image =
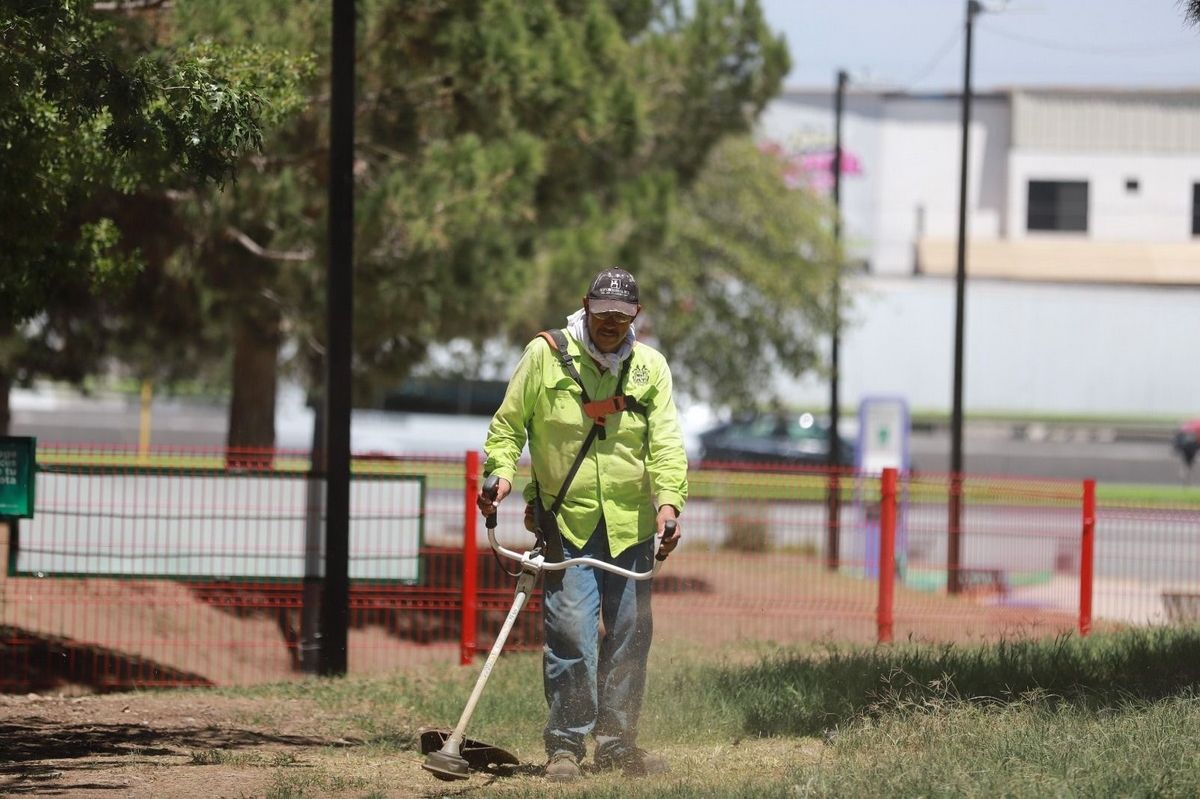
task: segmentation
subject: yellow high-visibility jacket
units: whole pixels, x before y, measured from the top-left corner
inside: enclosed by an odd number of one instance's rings
[[[582,548],[603,516],[607,526],[610,552],[613,556],[656,534],[657,508],[669,503],[681,513],[688,494],[687,463],[673,398],[671,373],[664,357],[656,349],[637,342],[633,349],[623,392],[647,406],[646,416],[627,410],[606,417],[605,438],[596,437],[568,489],[558,517],[563,537]],[[496,475],[512,482],[516,466],[528,437],[534,476],[545,508],[551,507],[594,421],[583,412],[581,387],[568,375],[547,342],[540,335],[527,346],[506,390],[505,398],[491,421],[485,445],[485,475]],[[616,393],[619,375],[601,369],[569,331],[564,331],[572,358],[591,400],[607,399]],[[529,484],[525,499],[533,500],[533,484]]]

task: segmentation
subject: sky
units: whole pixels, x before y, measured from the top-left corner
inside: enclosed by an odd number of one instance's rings
[[[984,0],[985,12],[976,18],[973,51],[973,85],[976,90],[1018,86],[1200,87],[1200,28],[1188,25],[1179,0]],[[954,90],[962,86],[965,0],[760,0],[769,25],[787,38],[793,66],[785,85],[788,89],[833,86],[837,69],[846,69],[853,85],[920,92]]]

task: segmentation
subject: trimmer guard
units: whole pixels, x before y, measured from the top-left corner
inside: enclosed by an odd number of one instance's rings
[[[471,770],[498,773],[503,766],[517,766],[521,763],[515,755],[498,747],[476,740],[464,738],[459,752]],[[418,731],[421,755],[426,755],[432,752],[440,751],[453,731],[448,729],[423,728]]]

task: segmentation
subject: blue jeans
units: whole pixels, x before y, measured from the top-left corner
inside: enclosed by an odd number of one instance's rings
[[[590,567],[572,567],[562,572],[562,581],[544,581],[543,607],[545,640],[543,665],[545,695],[550,710],[543,737],[548,756],[565,750],[581,760],[585,754],[585,737],[590,733],[595,736],[597,756],[604,751],[613,756],[635,745],[639,715],[644,693],[647,659],[652,636],[650,581],[635,581]],[[631,547],[614,559],[609,553],[606,527],[603,519],[582,550],[563,539],[564,558],[587,556],[639,572],[648,570],[652,565],[653,539]],[[600,638],[600,619],[606,633]]]

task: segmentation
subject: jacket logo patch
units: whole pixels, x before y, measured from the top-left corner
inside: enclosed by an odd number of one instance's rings
[[[631,370],[630,375],[630,380],[633,385],[638,386],[645,386],[649,381],[649,369],[644,365],[638,365]]]

